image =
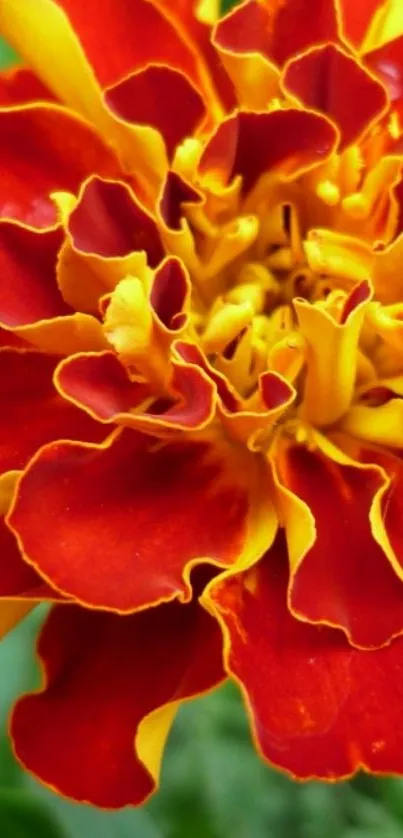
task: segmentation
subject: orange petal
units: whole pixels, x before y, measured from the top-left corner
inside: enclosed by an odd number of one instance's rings
[[[41,692],[24,697],[18,702],[12,718],[11,729],[16,755],[25,767],[51,788],[68,797],[102,807],[114,808],[142,803],[156,789],[164,744],[177,708],[182,701],[211,689],[223,680],[220,634],[214,621],[194,602],[186,606],[171,604],[141,614],[123,618],[117,615],[89,612],[71,605],[54,608],[40,636],[38,650],[44,673],[44,684]]]

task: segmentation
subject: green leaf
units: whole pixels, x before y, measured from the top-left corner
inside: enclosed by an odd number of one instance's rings
[[[29,793],[19,790],[0,789],[0,814],[1,834],[10,838],[65,838],[66,834],[53,816],[40,805]]]

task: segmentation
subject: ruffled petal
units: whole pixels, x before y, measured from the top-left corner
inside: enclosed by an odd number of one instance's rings
[[[304,106],[320,111],[334,121],[341,133],[340,147],[341,149],[359,140],[362,135],[368,132],[386,111],[388,104],[384,87],[351,56],[339,47],[332,44],[315,47],[302,55],[291,59],[286,66],[281,80],[286,92],[297,97]]]
[[[127,123],[151,126],[161,134],[169,157],[173,155],[176,148],[187,136],[192,136],[199,127],[207,114],[201,95],[184,74],[167,66],[151,65],[135,73],[133,73],[105,92],[105,102],[115,115]]]
[[[308,4],[303,0],[274,0],[274,2],[263,3],[258,0],[247,0],[238,6],[219,22],[216,32],[216,39],[230,51],[246,53],[258,52],[264,54],[277,65],[281,65],[292,55],[306,49],[309,45],[326,41],[334,41],[338,39],[338,29],[336,11],[333,0],[312,0]]]
[[[121,181],[112,181],[94,177],[84,183],[78,199],[65,219],[67,237],[60,251],[57,266],[57,280],[63,299],[79,311],[97,314],[101,297],[113,290],[120,280],[127,275],[141,277],[145,274],[147,263],[152,267],[157,265],[163,257],[164,251],[156,221],[138,200],[129,186]],[[59,195],[59,202],[70,204],[70,196]]]
[[[103,807],[114,808],[142,803],[156,789],[165,741],[177,709],[183,700],[211,689],[223,680],[220,632],[215,622],[194,602],[186,606],[171,604],[144,613],[123,618],[117,615],[89,612],[74,606],[61,606],[54,608],[41,634],[38,647],[44,673],[43,691],[21,698],[14,711],[11,728],[16,754],[24,766],[52,788],[69,797]]]
[[[81,406],[92,416],[102,422],[108,422],[122,425],[163,437],[172,435],[172,430],[201,430],[212,420],[215,410],[215,390],[209,378],[196,368],[183,364],[172,362],[172,376],[168,394],[160,399],[154,394],[151,387],[144,382],[132,380],[124,366],[114,354],[106,352],[102,354],[82,355],[69,358],[59,366],[56,378],[56,385],[64,397]]]
[[[123,258],[138,250],[145,250],[149,264],[154,268],[162,258],[164,254],[156,222],[150,213],[141,205],[128,185],[120,181],[105,180],[98,177],[92,177],[85,184],[76,205],[69,216],[67,227],[74,248],[78,251],[106,258]]]
[[[364,280],[354,287],[346,299],[338,319],[325,309],[311,304],[303,299],[295,298],[294,303],[302,335],[306,341],[309,349],[307,374],[305,383],[303,413],[304,419],[319,427],[329,425],[341,418],[350,405],[354,393],[357,365],[357,353],[359,337],[367,307],[372,293],[368,282]],[[312,247],[317,245],[312,241]]]
[[[106,437],[106,430],[96,421],[58,395],[53,385],[52,377],[59,358],[37,352],[3,348],[0,352],[0,401],[3,406],[0,416],[0,473],[23,468],[31,456],[43,445],[55,439],[65,439],[98,442]]]
[[[379,468],[332,460],[328,453],[310,451],[302,446],[289,446],[278,460],[279,477],[283,485],[305,503],[313,515],[316,527],[314,544],[303,544],[299,556],[295,556],[291,568],[289,604],[293,612],[303,619],[344,629],[350,642],[362,648],[373,648],[388,643],[392,637],[403,632],[403,579],[399,577],[376,538],[375,519],[387,486],[387,480]]]
[[[187,42],[185,33],[181,33],[168,8],[164,9],[150,0],[120,0],[119,4],[111,0],[100,0],[83,4],[78,0],[58,0],[58,5],[66,14],[101,85],[105,87],[115,83],[129,73],[143,67],[147,64],[157,62],[181,70],[191,78],[197,80],[201,71],[199,59],[192,45]]]
[[[211,41],[211,29],[219,14],[219,8],[212,15],[200,14],[203,4],[198,0],[179,0],[173,5],[170,0],[156,0],[159,6],[175,19],[177,25],[201,57],[212,80],[215,89],[219,95],[221,101],[229,112],[235,103],[234,92],[230,81],[221,63],[217,61],[217,55]],[[220,5],[213,0],[210,5]],[[204,7],[209,6],[208,0]]]
[[[254,186],[261,175],[269,171],[275,171],[290,177],[313,167],[330,155],[337,142],[337,133],[335,127],[325,118],[310,112],[290,108],[267,113],[250,113],[242,112],[230,117],[221,123],[207,145],[200,160],[199,173],[216,177],[219,183],[227,185],[239,174],[243,180],[243,192],[247,192]]]
[[[57,600],[61,598],[57,591],[52,591],[49,587],[30,565],[25,562],[21,556],[15,536],[8,527],[5,521],[5,516],[9,509],[19,475],[17,470],[0,475],[0,637],[25,615],[35,602],[47,599]],[[23,607],[27,601],[27,608]]]
[[[100,322],[87,314],[73,313],[71,308],[64,302],[56,283],[56,265],[63,232],[58,228],[50,228],[41,231],[32,229],[15,222],[5,220],[0,222],[0,267],[2,278],[0,293],[0,320],[1,326],[20,338],[46,351],[61,354],[69,352],[102,349],[107,345]]]
[[[45,104],[25,105],[21,109],[0,110],[0,177],[2,188],[0,203],[0,216],[14,218],[36,227],[48,227],[57,221],[56,208],[50,197],[51,193],[60,190],[77,191],[83,179],[94,172],[104,176],[115,176],[119,167],[116,159],[108,147],[104,145],[91,126],[72,113],[58,106]]]
[[[267,473],[260,459],[222,442],[218,445],[181,439],[164,444],[131,430],[126,430],[99,446],[68,443],[51,444],[43,449],[31,463],[20,481],[16,501],[8,519],[19,538],[25,556],[45,578],[66,594],[90,606],[129,612],[175,598],[185,601],[191,597],[190,572],[195,565],[205,562],[220,567],[244,566],[256,560],[274,537],[277,521],[270,499]]]
[[[401,712],[403,689],[401,674],[403,663],[403,640],[399,638],[380,650],[363,652],[350,646],[341,632],[322,626],[316,627],[294,619],[286,607],[287,563],[284,541],[280,537],[273,548],[256,568],[241,576],[217,583],[204,598],[220,619],[225,637],[227,670],[238,680],[244,692],[259,752],[270,762],[301,779],[345,779],[361,769],[379,773],[403,773],[403,730]]]

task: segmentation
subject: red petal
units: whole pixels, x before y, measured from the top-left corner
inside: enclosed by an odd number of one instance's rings
[[[200,161],[199,167],[202,174],[212,171],[228,183],[237,175],[241,175],[243,179],[243,188],[245,192],[251,189],[262,174],[270,170],[278,171],[289,176],[318,163],[329,155],[335,145],[337,137],[335,129],[327,119],[313,113],[291,109],[260,113],[242,112],[221,123],[206,147]]]
[[[355,59],[333,44],[327,44],[315,48],[289,62],[284,70],[283,83],[285,88],[300,99],[305,106],[318,110],[332,119],[341,131],[341,148],[356,141],[380,117],[387,107],[385,88],[360,66]]]
[[[403,729],[401,709],[403,698],[403,639],[394,640],[390,646],[372,652],[357,650],[349,646],[342,633],[324,626],[317,627],[295,620],[286,609],[287,565],[283,540],[279,538],[274,548],[258,566],[247,574],[219,583],[211,594],[228,636],[228,669],[241,682],[246,694],[258,747],[266,759],[301,779],[315,778],[332,779],[346,778],[361,768],[380,773],[403,773]],[[380,600],[377,616],[388,607],[387,601]]]
[[[0,111],[0,179],[2,188],[0,202],[0,216],[16,218],[36,227],[47,227],[57,220],[55,207],[49,196],[53,191],[64,190],[76,192],[85,177],[94,172],[107,176],[114,176],[118,170],[117,161],[90,126],[65,110],[49,104],[44,104],[17,109]]]
[[[171,0],[157,0],[159,6],[166,12],[174,18],[181,31],[186,34],[186,39],[194,46],[204,62],[223,103],[228,112],[235,106],[236,102],[232,85],[221,62],[217,60],[217,54],[211,42],[211,27],[199,21],[196,16],[199,3],[199,0],[176,0],[174,5]]]
[[[0,107],[8,107],[35,101],[55,101],[54,95],[29,68],[17,66],[6,72],[0,73]]]
[[[279,467],[281,479],[286,486],[307,504],[314,516],[317,530],[315,543],[295,570],[290,592],[291,607],[305,618],[314,622],[324,622],[344,629],[353,644],[366,648],[377,647],[389,641],[391,637],[403,631],[403,585],[382,549],[375,540],[371,531],[370,512],[375,496],[385,484],[377,468],[362,469],[336,463],[318,452],[310,452],[302,446],[289,447]]]
[[[0,289],[0,322],[10,328],[27,325],[45,319],[50,319],[66,314],[70,314],[72,310],[64,303],[56,283],[56,265],[58,252],[63,240],[63,235],[61,229],[55,229],[38,232],[13,222],[4,221],[0,223],[0,271],[2,279]]]
[[[121,182],[103,180],[94,176],[86,183],[78,203],[70,216],[68,228],[75,248],[85,253],[93,253],[106,258],[123,257],[137,250],[146,250],[149,263],[153,268],[158,264],[164,254],[157,226],[153,218],[137,200],[128,186]]]
[[[195,344],[188,343],[184,341],[176,341],[175,348],[179,356],[189,364],[194,364],[201,368],[212,380],[216,386],[219,398],[224,408],[230,413],[235,413],[241,410],[242,406],[241,401],[229,384],[227,377],[220,373],[215,368],[211,366],[201,349]]]
[[[38,648],[46,672],[46,685],[43,692],[22,698],[14,710],[11,728],[17,756],[29,770],[54,789],[77,800],[111,808],[140,804],[155,788],[156,782],[133,747],[140,723],[150,712],[170,702],[177,702],[210,689],[222,680],[221,643],[218,627],[196,602],[185,606],[170,604],[148,612],[123,618],[117,615],[87,612],[74,606],[55,607],[42,632]]]
[[[403,569],[403,465],[402,458],[388,452],[375,449],[368,449],[360,448],[359,455],[363,462],[377,464],[383,468],[392,482],[382,499],[382,521],[389,540],[398,562]]]
[[[281,65],[291,56],[305,49],[310,45],[319,42],[338,39],[337,22],[333,0],[296,0],[274,0],[265,4],[258,0],[248,0],[238,6],[218,23],[215,34],[215,40],[220,47],[237,53],[258,52],[266,56],[275,63]]]
[[[377,74],[384,84],[393,103],[400,102],[403,98],[403,35],[391,41],[388,41],[380,47],[365,55],[365,63],[369,66],[371,70]]]
[[[376,11],[380,9],[383,0],[365,0],[365,2],[357,2],[357,0],[337,0],[340,9],[342,28],[343,33],[346,37],[355,47],[359,47],[368,29],[372,18]]]
[[[51,356],[35,352],[3,349],[0,353],[0,401],[2,408],[0,415],[0,473],[23,468],[39,447],[55,439],[66,439],[98,442],[106,436],[105,428],[59,396],[52,383],[52,377],[58,360]]]
[[[15,537],[8,528],[1,516],[0,521],[0,600],[4,597],[8,599],[15,597],[42,600],[47,598],[50,590],[41,577],[36,573],[34,569],[23,560],[20,554]],[[58,599],[59,595],[55,592],[54,598]]]
[[[207,377],[193,367],[172,363],[171,398],[158,399],[147,384],[131,380],[127,370],[112,352],[77,355],[68,359],[60,365],[57,375],[57,383],[62,395],[81,406],[100,421],[116,423],[148,432],[155,435],[167,436],[167,430],[177,427],[194,430],[205,425],[212,417],[214,406],[214,389]],[[144,410],[140,407],[145,401]],[[140,411],[135,413],[137,407]]]
[[[160,325],[169,331],[176,331],[182,328],[186,317],[185,308],[191,289],[189,277],[181,262],[173,256],[166,259],[156,272],[154,278],[150,294],[150,305]]]
[[[105,92],[105,101],[109,108],[120,118],[129,123],[152,126],[162,134],[170,158],[174,153],[175,149],[185,137],[192,136],[204,118],[206,113],[204,104],[200,94],[183,73],[168,67],[150,66],[129,76]]]
[[[182,208],[183,204],[201,204],[203,200],[203,196],[185,181],[175,171],[169,170],[167,176],[161,191],[161,195],[159,203],[159,211],[163,221],[168,228],[175,231],[180,229],[183,212]]]
[[[57,371],[57,386],[65,397],[77,403],[89,411],[101,421],[114,421],[117,414],[129,412],[137,407],[152,396],[152,391],[148,384],[131,380],[127,370],[113,352],[75,355],[62,362]]]
[[[197,58],[193,51],[176,27],[170,15],[159,9],[158,5],[147,0],[98,0],[84,3],[80,0],[59,0],[58,4],[67,14],[101,85],[105,87],[113,84],[130,73],[150,63],[166,64],[183,71],[196,80],[199,74]]]
[[[127,612],[173,598],[188,599],[191,591],[188,579],[190,565],[203,560],[223,566],[231,565],[243,551],[248,532],[249,488],[237,460],[231,460],[231,449],[215,449],[208,443],[179,442],[162,445],[149,437],[128,430],[101,447],[62,443],[44,448],[22,477],[10,522],[20,537],[26,554],[42,575],[67,594],[87,604]]]

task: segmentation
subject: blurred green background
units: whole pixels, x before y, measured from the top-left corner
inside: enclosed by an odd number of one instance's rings
[[[0,643],[0,817],[0,838],[130,838],[326,838],[403,838],[403,780],[359,777],[352,782],[332,786],[320,783],[296,784],[262,764],[254,752],[240,699],[235,689],[227,687],[206,698],[184,707],[179,715],[169,742],[159,794],[141,810],[125,810],[115,813],[101,812],[88,806],[70,804],[44,789],[21,771],[12,756],[6,733],[7,716],[14,698],[34,684],[37,675],[33,661],[33,643],[44,612],[39,609],[16,630]],[[0,42],[0,67],[7,67],[15,58],[7,46]]]

